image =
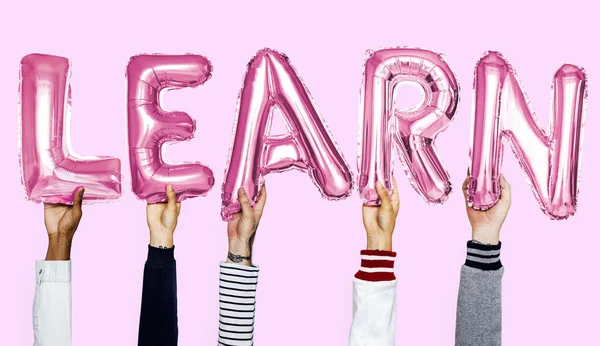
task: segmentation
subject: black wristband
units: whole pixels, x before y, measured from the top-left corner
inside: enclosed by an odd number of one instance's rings
[[[486,271],[497,270],[503,267],[500,259],[501,241],[496,245],[487,245],[472,241],[468,241],[467,244],[467,258],[465,264],[466,266]]]

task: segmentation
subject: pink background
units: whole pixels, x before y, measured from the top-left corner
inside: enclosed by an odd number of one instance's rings
[[[596,36],[600,30],[593,1],[547,1],[540,5],[525,1],[470,2],[448,1],[375,1],[353,2],[295,1],[202,2],[198,1],[84,1],[4,1],[1,11],[0,113],[3,120],[0,139],[3,183],[0,306],[2,345],[32,345],[31,309],[35,283],[34,261],[43,257],[47,246],[41,206],[25,202],[20,182],[17,154],[17,97],[19,61],[26,54],[36,52],[67,56],[73,63],[73,97],[72,144],[78,154],[116,156],[122,159],[125,193],[117,203],[87,206],[73,247],[73,345],[136,345],[143,269],[148,239],[144,206],[131,192],[127,154],[125,110],[125,68],[130,56],[141,53],[199,53],[207,56],[214,64],[213,78],[197,89],[168,93],[165,97],[166,108],[186,110],[199,124],[194,140],[169,147],[168,160],[200,160],[213,168],[218,181],[207,197],[185,201],[176,235],[178,269],[180,345],[209,345],[216,344],[218,316],[218,264],[226,255],[225,225],[219,217],[221,185],[237,97],[247,62],[258,49],[268,46],[286,53],[307,85],[352,168],[356,170],[358,95],[366,49],[402,45],[417,46],[444,53],[462,86],[461,101],[454,123],[438,139],[437,146],[455,187],[460,186],[467,168],[474,63],[487,50],[500,50],[514,66],[543,124],[548,124],[551,80],[556,69],[568,61],[587,69],[590,87],[578,213],[570,221],[550,221],[540,210],[512,154],[507,150],[503,170],[513,187],[513,206],[502,232],[504,273],[504,344],[509,345],[596,345],[600,306],[597,248],[600,241],[595,203],[600,192],[596,176],[600,166],[597,155],[600,146],[597,86],[600,82]],[[339,203],[323,200],[307,175],[295,172],[268,176],[269,202],[255,244],[255,262],[261,266],[255,345],[346,345],[352,309],[351,283],[365,242],[358,193]],[[402,176],[398,176],[402,205],[394,241],[398,256],[396,268],[398,279],[398,345],[452,345],[459,271],[465,256],[465,243],[470,234],[459,189],[444,206],[427,206]]]

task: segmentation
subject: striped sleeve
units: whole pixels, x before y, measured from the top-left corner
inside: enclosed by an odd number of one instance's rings
[[[486,271],[502,269],[502,264],[500,260],[501,241],[496,245],[487,245],[472,241],[467,242],[467,255],[465,265],[469,267]]]
[[[355,278],[365,281],[371,281],[375,282],[384,281],[391,281],[396,280],[394,272],[394,264],[396,253],[391,251],[367,250],[363,250],[361,253],[361,265],[359,271],[355,274]]]
[[[219,300],[219,331],[218,346],[249,346],[253,345],[253,339],[255,308],[255,299],[259,270],[258,266],[248,266],[235,264],[231,263],[221,262],[220,267]]]

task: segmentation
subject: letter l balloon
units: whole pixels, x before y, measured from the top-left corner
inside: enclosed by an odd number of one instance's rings
[[[71,92],[69,84],[71,69],[69,61],[63,57],[39,54],[31,54],[24,57],[21,62],[19,144],[19,156],[23,183],[27,199],[35,202],[73,204],[73,191],[80,186],[85,186],[84,202],[111,200],[119,198],[121,194],[121,165],[119,159],[111,157],[76,156],[73,152],[70,141],[70,130]]]

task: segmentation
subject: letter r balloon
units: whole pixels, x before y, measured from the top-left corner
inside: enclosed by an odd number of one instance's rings
[[[565,64],[554,75],[552,89],[551,127],[549,135],[540,127],[536,117],[530,106],[515,72],[499,52],[489,52],[478,62],[475,73],[474,94],[474,106],[470,155],[470,181],[468,187],[468,203],[477,209],[486,210],[494,206],[500,197],[499,175],[501,168],[503,152],[503,139],[507,139],[525,173],[543,212],[553,219],[566,219],[576,212],[579,183],[580,159],[583,142],[583,131],[587,94],[587,78],[583,69],[573,65]]]
[[[171,183],[177,195],[178,201],[207,194],[214,184],[214,176],[209,168],[198,162],[170,163],[165,162],[162,151],[164,144],[188,140],[192,138],[195,131],[195,122],[187,113],[178,111],[166,111],[161,108],[160,101],[161,92],[173,89],[199,86],[210,78],[212,69],[210,62],[204,56],[187,54],[188,55],[140,55],[132,57],[127,67],[128,125],[129,154],[132,178],[132,188],[137,197],[150,203],[162,202],[166,200],[165,185]]]
[[[31,54],[24,57],[21,62],[20,101],[20,118],[19,128],[20,132],[19,155],[23,183],[27,199],[36,202],[68,204],[73,203],[73,191],[80,186],[85,187],[84,202],[107,200],[114,200],[121,196],[121,167],[119,159],[111,157],[78,156],[73,153],[70,142],[70,130],[71,92],[69,84],[71,69],[68,59],[57,56],[38,54]]]
[[[442,203],[446,201],[451,190],[449,176],[438,155],[434,144],[436,137],[450,125],[456,111],[459,99],[459,88],[455,76],[441,55],[423,49],[399,47],[371,52],[365,64],[361,97],[358,163],[359,174],[358,185],[363,204],[373,206],[380,203],[375,187],[376,181],[381,181],[389,191],[392,187],[391,180],[393,168],[392,159],[392,146],[396,148],[407,176],[413,187],[428,203]],[[408,110],[399,110],[394,107],[395,88],[402,83],[415,84],[422,89],[424,97],[420,104]]]

